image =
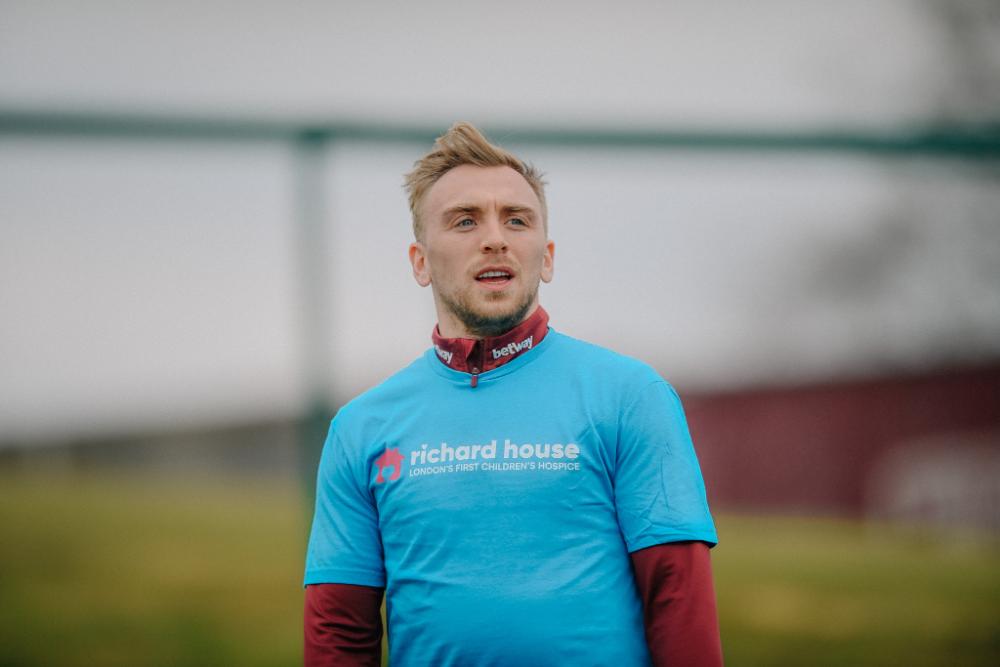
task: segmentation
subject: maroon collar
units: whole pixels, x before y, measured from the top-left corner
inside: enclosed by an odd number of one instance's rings
[[[431,335],[438,358],[452,369],[476,375],[496,368],[510,361],[538,345],[548,332],[548,315],[542,307],[538,306],[534,313],[513,329],[499,336],[481,339],[457,338],[446,338],[441,336],[437,325]]]

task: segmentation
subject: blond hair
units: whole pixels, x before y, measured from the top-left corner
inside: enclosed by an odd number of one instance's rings
[[[442,176],[455,167],[467,164],[483,167],[508,166],[523,176],[540,200],[542,220],[547,228],[547,210],[544,190],[545,182],[540,171],[503,149],[490,143],[480,131],[469,123],[458,122],[436,140],[432,151],[414,163],[414,169],[405,176],[405,188],[408,194],[413,224],[414,235],[419,241],[423,230],[420,207],[429,190]]]

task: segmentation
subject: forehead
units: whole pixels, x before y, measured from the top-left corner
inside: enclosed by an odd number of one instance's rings
[[[432,217],[454,206],[463,205],[476,205],[485,209],[500,206],[516,205],[530,208],[538,212],[541,208],[539,199],[523,176],[508,166],[482,167],[471,165],[461,165],[448,171],[428,191],[424,204],[424,214]]]

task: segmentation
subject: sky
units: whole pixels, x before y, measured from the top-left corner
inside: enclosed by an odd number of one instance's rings
[[[845,0],[834,7],[791,0],[721,0],[708,6],[696,0],[610,2],[511,0],[502,4],[448,0],[400,2],[178,0],[168,3],[137,3],[118,0],[1,0],[0,5],[0,89],[6,106],[304,118],[354,117],[372,121],[451,123],[458,115],[483,124],[593,125],[785,127],[891,127],[928,122],[929,117],[943,114],[990,120],[995,114],[997,85],[986,77],[1000,59],[992,0]],[[976,94],[959,94],[963,85],[977,86]]]
[[[988,119],[996,86],[968,84],[996,59],[996,21],[961,24],[933,3],[883,1],[807,7],[801,3],[634,3],[627,12],[601,3],[504,4],[505,11],[458,3],[108,3],[0,2],[0,110],[245,119],[321,120],[446,127],[459,117],[491,127],[886,131],[944,121]],[[401,178],[428,145],[358,141],[336,144],[320,166],[324,227],[305,241],[297,224],[296,155],[282,142],[118,140],[0,134],[0,442],[41,442],[92,435],[289,417],[301,413],[315,390],[341,401],[381,380],[425,349],[435,319],[430,293],[414,284],[405,258],[411,230]],[[551,234],[556,243],[556,279],[541,292],[555,328],[647,360],[681,389],[709,390],[909,371],[1000,358],[1000,171],[995,164],[821,153],[769,154],[507,145],[547,173]],[[306,272],[305,253],[320,260],[319,271]],[[955,24],[966,25],[963,45],[955,46]]]

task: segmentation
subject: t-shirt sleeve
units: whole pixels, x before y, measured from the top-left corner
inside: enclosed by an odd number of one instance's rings
[[[334,583],[379,587],[386,585],[382,545],[378,525],[378,514],[374,499],[368,489],[367,478],[369,467],[358,455],[353,455],[359,448],[350,448],[342,441],[338,426],[338,420],[334,418],[324,445],[318,469],[315,510],[307,553],[304,584]]]
[[[626,408],[621,416],[615,474],[615,500],[620,528],[630,553],[653,545],[684,540],[700,540],[715,546],[718,539],[707,501],[704,483],[679,397],[669,384],[661,380],[646,385]]]

